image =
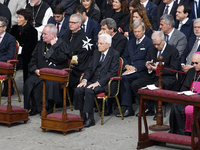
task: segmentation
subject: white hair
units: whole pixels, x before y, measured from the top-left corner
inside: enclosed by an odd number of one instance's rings
[[[107,43],[111,45],[112,43],[112,38],[109,34],[105,33],[102,34],[98,36],[100,37],[98,38],[103,37],[105,38],[105,43]]]

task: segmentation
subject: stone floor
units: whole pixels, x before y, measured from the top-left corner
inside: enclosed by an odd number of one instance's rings
[[[1,134],[0,143],[0,150],[132,150],[137,148],[138,134],[138,121],[137,117],[133,116],[128,117],[123,120],[121,118],[117,118],[114,114],[105,118],[105,122],[103,126],[97,112],[95,115],[96,125],[89,128],[84,128],[81,132],[75,131],[68,132],[65,137],[61,132],[51,131],[47,130],[44,134],[40,128],[41,123],[40,119],[40,115],[30,116],[30,119],[27,124],[20,123],[14,124],[9,128],[4,124],[0,124],[0,136]],[[12,97],[12,105],[17,106],[23,107],[23,89],[22,72],[21,70],[17,72],[16,80],[22,102],[19,102],[15,93]],[[145,149],[148,150],[183,150],[190,149],[190,147],[173,145],[174,144],[167,144],[167,146],[153,146]],[[170,106],[167,106],[167,117],[164,118],[164,123],[168,125]],[[152,117],[147,117],[148,123],[149,125],[157,123],[152,120]],[[71,111],[68,107],[67,112],[79,115],[79,113],[77,110]],[[2,105],[6,105],[7,101],[7,97],[2,97]],[[134,108],[138,112],[137,106],[138,107],[135,103]],[[62,111],[59,107],[56,111]],[[113,113],[117,113],[117,109],[116,111]]]

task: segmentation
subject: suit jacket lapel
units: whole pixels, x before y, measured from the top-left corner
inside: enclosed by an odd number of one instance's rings
[[[110,58],[111,53],[111,49],[110,47],[104,61],[101,66],[100,69],[103,69],[105,65],[106,65]]]

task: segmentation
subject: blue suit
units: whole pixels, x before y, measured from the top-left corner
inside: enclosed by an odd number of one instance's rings
[[[91,20],[88,16],[88,21],[87,25],[86,30],[87,35],[91,37],[95,44],[97,44],[98,40],[98,34],[101,29],[100,25],[95,21],[92,19]]]
[[[131,82],[142,76],[145,73],[146,69],[145,64],[147,60],[149,50],[153,47],[152,40],[147,37],[145,37],[140,44],[136,45],[136,38],[134,38],[128,41],[127,45],[123,54],[122,57],[124,61],[124,67],[125,65],[129,65],[136,66],[134,67],[138,70],[134,73],[129,75],[126,75],[122,76],[121,87],[120,86],[122,92],[121,93],[121,105],[123,105],[131,107],[132,105],[132,101],[131,86]]]
[[[181,56],[181,63],[187,64],[186,63],[186,59],[189,54],[191,51],[193,47],[196,40],[196,36],[192,36],[189,40],[186,48]],[[198,51],[200,51],[200,45],[197,50]]]
[[[146,6],[146,13],[150,15],[152,19],[152,24],[156,18],[157,12],[157,5],[150,1],[149,0]]]
[[[189,20],[184,24],[182,25],[180,31],[185,34],[185,35],[188,41],[192,35],[193,36],[194,36],[193,27],[193,23],[191,19],[187,19]],[[179,24],[179,22],[176,22],[176,28],[178,28]]]
[[[16,41],[15,37],[14,37],[8,33],[6,32],[0,44],[0,61],[6,62],[6,61],[14,58],[16,46]]]
[[[62,36],[70,31],[69,26],[69,17],[66,15],[64,19],[64,21],[61,28],[59,32],[59,36],[57,37],[62,37]],[[48,23],[50,23],[56,25],[56,21],[55,21],[54,17],[50,17],[48,21]]]

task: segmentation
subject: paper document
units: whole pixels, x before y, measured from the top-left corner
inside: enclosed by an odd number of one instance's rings
[[[152,85],[148,85],[144,87],[142,87],[142,89],[146,89],[146,88],[150,90],[160,89],[154,85],[156,84],[150,84]]]

